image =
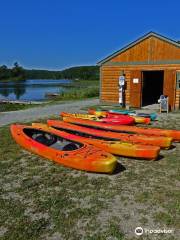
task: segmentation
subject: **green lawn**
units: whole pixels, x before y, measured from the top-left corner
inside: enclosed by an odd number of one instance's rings
[[[13,111],[22,110],[30,108],[37,106],[36,104],[20,104],[4,103],[0,103],[0,112],[4,112]]]
[[[180,143],[173,144],[177,147],[170,150],[161,152],[162,158],[158,161],[153,162],[149,161],[141,161],[125,158],[119,158],[120,168],[112,175],[98,174],[88,173],[66,168],[23,150],[13,140],[9,132],[9,127],[0,128],[0,175],[1,188],[0,207],[0,239],[5,240],[19,240],[70,239],[74,240],[85,239],[89,240],[122,239],[134,240],[136,237],[133,230],[138,226],[153,229],[174,229],[174,234],[158,235],[145,235],[137,239],[178,239],[178,233],[177,231],[180,227],[180,205],[179,178]],[[180,114],[170,114],[169,119],[161,120],[154,125],[166,127],[180,129]]]

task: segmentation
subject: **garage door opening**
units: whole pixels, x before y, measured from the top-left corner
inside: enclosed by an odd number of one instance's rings
[[[164,75],[164,71],[143,71],[142,74],[143,74],[142,89],[142,106],[149,105],[157,103],[160,96],[161,95],[163,94],[163,85]]]

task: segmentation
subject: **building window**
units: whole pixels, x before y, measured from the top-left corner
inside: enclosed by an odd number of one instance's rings
[[[176,87],[179,91],[180,89],[180,72],[177,72],[177,76],[176,80],[177,84]]]

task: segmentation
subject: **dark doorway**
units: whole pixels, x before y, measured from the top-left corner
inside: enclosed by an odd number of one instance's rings
[[[163,94],[163,85],[164,75],[164,71],[143,71],[142,74],[143,74],[142,88],[142,106],[153,104],[157,103],[160,96],[161,95]]]

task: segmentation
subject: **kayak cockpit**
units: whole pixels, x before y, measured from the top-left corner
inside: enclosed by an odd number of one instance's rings
[[[66,151],[70,151],[74,150],[79,149],[84,146],[83,145],[83,144],[77,142],[71,141],[68,140],[59,136],[56,136],[56,135],[49,132],[46,132],[41,130],[28,128],[24,128],[23,130],[24,134],[25,134],[32,139],[37,142],[49,147],[59,150]]]

